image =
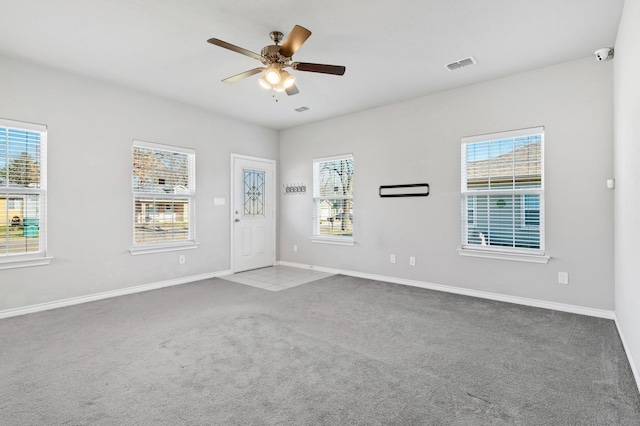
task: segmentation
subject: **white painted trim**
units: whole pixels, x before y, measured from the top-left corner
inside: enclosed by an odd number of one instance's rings
[[[328,162],[338,160],[348,159],[352,159],[353,161],[353,153],[348,153],[346,154],[338,155],[323,157],[313,159],[313,163],[314,165],[321,162]]]
[[[458,250],[459,255],[463,256],[472,257],[487,258],[492,259],[514,261],[536,263],[546,264],[550,261],[550,256],[540,255],[536,255],[513,253],[484,250],[477,250],[465,248],[459,249]]]
[[[261,162],[272,164],[276,165],[276,161],[275,159],[271,159],[259,157],[252,156],[241,154],[231,153],[231,157],[234,158],[247,160]]]
[[[637,367],[635,363],[631,353],[628,348],[625,337],[618,321],[616,314],[614,313],[614,320],[619,335],[630,366],[634,377],[636,382],[637,389],[640,391],[640,372]]]
[[[461,142],[466,143],[483,142],[492,140],[507,139],[530,135],[543,134],[545,130],[544,126],[536,126],[538,127],[525,128],[484,134],[471,136],[462,137]]]
[[[232,274],[231,270],[225,270],[216,272],[197,275],[179,278],[153,283],[88,295],[65,299],[28,306],[0,311],[0,319],[23,315],[38,312],[65,307],[131,294],[143,292],[173,286],[180,285],[202,280],[230,275]]]
[[[314,236],[310,238],[313,243],[318,243],[338,245],[353,246],[355,245],[355,240],[351,237],[336,237]]]
[[[184,250],[197,249],[199,245],[199,243],[191,241],[191,242],[180,243],[176,244],[175,243],[171,244],[170,243],[164,244],[150,245],[146,246],[140,245],[129,249],[130,255],[141,255],[158,253],[176,251]]]
[[[194,149],[172,145],[168,145],[133,139],[133,147],[149,148],[150,149],[166,151],[186,154],[189,155],[194,155],[197,153]]]
[[[47,132],[47,126],[43,124],[34,123],[14,120],[2,118],[0,116],[0,126],[5,127],[15,128],[25,130],[37,132]]]
[[[10,269],[26,267],[40,266],[49,265],[53,259],[53,257],[40,256],[38,257],[29,257],[25,258],[19,257],[12,257],[0,260],[0,270],[6,269]]]
[[[612,311],[546,301],[506,295],[432,283],[406,279],[352,271],[315,266],[282,261],[278,261],[279,265],[308,269],[318,270],[319,271],[356,277],[405,285],[423,288],[450,293],[516,304],[559,311],[607,319],[614,319],[614,312]]]

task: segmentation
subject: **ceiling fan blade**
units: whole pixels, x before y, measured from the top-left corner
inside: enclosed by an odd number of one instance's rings
[[[285,90],[285,91],[289,97],[290,96],[300,93],[296,85],[295,84],[286,89]]]
[[[304,71],[337,75],[345,75],[346,67],[342,66],[322,64],[297,62],[292,64],[293,69]]]
[[[260,68],[255,68],[233,76],[227,78],[222,80],[222,82],[228,83],[232,83],[259,73],[263,71],[265,69],[262,67],[258,67]]]
[[[290,58],[302,45],[308,38],[312,33],[307,29],[298,25],[295,25],[292,30],[284,41],[279,52],[282,56]]]
[[[233,51],[250,57],[258,60],[262,61],[262,56],[250,51],[245,49],[215,38],[210,38],[207,42]]]

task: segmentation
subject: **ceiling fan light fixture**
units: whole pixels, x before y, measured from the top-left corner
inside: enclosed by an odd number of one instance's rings
[[[223,83],[232,83],[257,74],[261,74],[259,81],[260,86],[267,90],[271,89],[275,98],[276,92],[285,91],[288,96],[297,95],[299,91],[296,85],[296,78],[283,69],[289,67],[301,71],[337,75],[344,75],[346,67],[342,66],[301,62],[293,62],[292,57],[311,35],[311,31],[296,24],[283,42],[283,33],[273,30],[269,35],[275,44],[266,46],[262,50],[260,55],[248,50],[216,38],[209,38],[207,42],[260,61],[264,65],[224,79]]]
[[[263,78],[258,79],[260,86],[264,88],[265,89],[270,89],[273,87]]]
[[[267,82],[272,85],[274,85],[278,84],[281,80],[280,70],[276,67],[275,66],[271,66],[265,70],[264,77]]]
[[[282,70],[284,71],[281,71],[281,77],[283,89],[286,89],[294,85],[295,81],[295,77],[286,71]]]

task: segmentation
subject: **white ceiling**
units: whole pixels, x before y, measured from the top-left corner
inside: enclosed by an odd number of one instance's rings
[[[53,67],[97,78],[201,107],[212,111],[276,129],[281,129],[405,100],[498,77],[592,55],[597,48],[613,47],[624,0],[398,0],[394,1],[350,0],[181,0],[0,0],[0,55],[23,58]],[[257,53],[270,42],[269,31],[280,30],[286,35],[295,24],[308,28],[313,34],[294,56],[295,61],[344,65],[348,69],[343,77],[292,70],[300,93],[294,96],[279,95],[277,104],[269,92],[259,87],[257,75],[232,84],[221,83],[222,79],[262,65],[256,60],[210,44],[205,40],[215,37]],[[453,72],[446,69],[444,64],[473,55],[479,63]],[[301,113],[293,110],[305,105],[311,109]]]

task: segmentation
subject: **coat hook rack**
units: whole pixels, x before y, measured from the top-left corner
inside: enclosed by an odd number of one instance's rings
[[[284,195],[288,195],[302,194],[306,193],[306,185],[305,185],[301,183],[297,183],[293,184],[283,184]]]

